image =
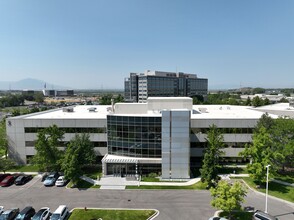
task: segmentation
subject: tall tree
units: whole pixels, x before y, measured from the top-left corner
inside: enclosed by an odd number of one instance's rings
[[[246,106],[250,106],[251,104],[251,100],[249,96],[248,96],[246,101],[245,104]]]
[[[244,201],[244,197],[245,197],[247,193],[245,188],[244,188],[240,182],[236,182],[232,185],[227,182],[228,181],[221,180],[216,187],[217,188],[211,188],[210,191],[213,198],[211,202],[211,205],[216,208],[224,211],[229,213],[229,219],[231,219],[231,214],[233,210],[241,210],[241,205]]]
[[[92,164],[95,160],[95,156],[94,147],[90,140],[89,135],[84,133],[80,135],[77,134],[70,142],[67,147],[65,152],[65,156],[62,165],[62,169],[64,172],[65,176],[67,179],[71,179],[73,183],[76,183],[81,175],[82,175],[82,169],[85,165]]]
[[[219,159],[224,153],[221,149],[224,147],[223,140],[223,136],[218,128],[214,125],[212,125],[209,130],[207,134],[207,144],[208,142],[207,148],[205,151],[202,168],[200,170],[201,175],[201,179],[204,183],[204,181],[208,182],[209,187],[213,185],[218,181]]]
[[[260,183],[265,182],[266,172],[266,167],[268,164],[272,165],[273,153],[272,148],[273,142],[270,134],[266,129],[265,127],[261,126],[258,131],[255,131],[253,135],[253,139],[252,144],[250,144],[246,145],[245,149],[239,154],[242,156],[246,158],[250,158],[251,161],[247,166],[248,171],[251,177],[256,181]],[[270,170],[273,171],[273,169]]]
[[[273,142],[274,142],[272,150],[274,153],[273,162],[277,169],[280,169],[284,171],[286,167],[293,168],[294,168],[294,121],[293,119],[285,118],[279,118],[275,120],[275,123],[271,130]]]
[[[252,100],[252,106],[256,107],[261,106],[263,105],[263,101],[259,96],[255,96]]]
[[[273,128],[274,124],[275,126],[275,121],[274,119],[270,117],[268,113],[266,113],[262,115],[257,124],[255,128],[255,131],[257,131],[262,127],[263,127],[268,131]]]
[[[37,139],[35,147],[36,151],[36,154],[33,159],[33,163],[37,165],[41,171],[59,171],[60,169],[60,160],[63,156],[63,152],[57,148],[60,146],[60,142],[63,138],[64,132],[55,125],[53,125],[38,132]]]

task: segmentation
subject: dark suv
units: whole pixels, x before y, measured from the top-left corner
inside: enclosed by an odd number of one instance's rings
[[[34,216],[35,212],[35,210],[32,206],[28,206],[26,207],[19,213],[15,219],[16,220],[31,220],[31,217]]]

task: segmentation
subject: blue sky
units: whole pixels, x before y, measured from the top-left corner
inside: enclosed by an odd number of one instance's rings
[[[294,0],[288,0],[184,0],[86,0],[52,0],[48,1],[32,0],[0,0],[0,81],[14,81],[26,78],[36,78],[52,83],[77,88],[91,88],[96,89],[123,88],[123,82],[130,72],[143,72],[147,70],[178,71],[190,73],[195,73],[200,77],[209,78],[209,88],[235,88],[248,86],[255,87],[294,87]]]

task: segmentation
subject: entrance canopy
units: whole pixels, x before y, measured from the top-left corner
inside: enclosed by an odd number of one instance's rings
[[[120,163],[135,164],[139,164],[137,163],[144,164],[161,164],[162,159],[160,158],[144,158],[134,157],[122,156],[106,154],[103,158],[102,161],[102,163]]]

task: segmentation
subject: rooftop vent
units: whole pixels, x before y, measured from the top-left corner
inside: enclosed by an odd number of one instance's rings
[[[64,111],[62,112],[74,112],[74,107],[65,107],[61,109]]]
[[[207,108],[199,108],[199,111],[202,113],[208,113],[207,110]]]
[[[97,107],[96,109],[96,107],[92,107],[88,108],[88,111],[91,112],[96,112]]]

